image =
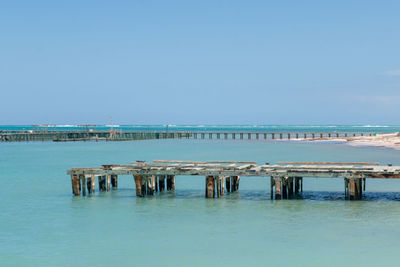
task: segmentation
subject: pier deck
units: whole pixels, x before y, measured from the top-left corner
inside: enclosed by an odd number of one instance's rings
[[[343,178],[345,185],[345,197],[353,200],[361,199],[367,178],[380,179],[400,179],[400,166],[381,166],[376,163],[309,162],[286,162],[282,164],[268,164],[258,165],[254,162],[214,161],[205,162],[191,161],[178,161],[158,160],[151,163],[140,161],[124,165],[103,165],[99,167],[85,168],[74,168],[66,171],[71,177],[72,187],[74,195],[86,194],[86,184],[89,192],[94,192],[95,180],[98,176],[100,191],[109,191],[111,182],[115,188],[119,175],[133,175],[135,182],[137,196],[153,195],[157,191],[164,191],[165,178],[167,182],[167,190],[175,190],[175,176],[180,175],[186,176],[191,175],[204,176],[206,180],[205,197],[211,198],[223,196],[225,192],[234,192],[238,190],[240,178],[252,176],[263,177],[271,177],[271,198],[273,198],[275,188],[275,199],[290,198],[295,194],[302,192],[303,186],[303,178],[307,177],[320,178]]]

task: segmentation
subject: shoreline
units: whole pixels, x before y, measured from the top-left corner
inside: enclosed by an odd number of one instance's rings
[[[367,136],[349,137],[329,138],[301,139],[304,141],[319,141],[340,142],[345,143],[351,146],[359,146],[380,147],[389,148],[397,150],[400,150],[400,131],[395,133],[391,133],[377,134],[373,136]]]

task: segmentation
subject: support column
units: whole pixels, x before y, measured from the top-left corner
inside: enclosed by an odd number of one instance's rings
[[[79,175],[79,179],[81,183],[82,195],[82,196],[86,196],[86,180],[85,175]]]
[[[158,177],[160,176],[156,175],[154,179],[155,187],[155,192],[156,192],[160,191],[158,189]]]
[[[107,191],[110,191],[110,185],[111,179],[111,175],[107,175],[106,177],[107,181]]]
[[[167,191],[174,191],[175,189],[175,175],[167,175]]]
[[[221,179],[218,175],[215,179],[216,179],[217,187],[217,197],[219,198],[221,194]]]
[[[355,179],[349,179],[348,182],[349,182],[349,186],[350,200],[355,200],[356,198],[356,186]]]
[[[239,186],[240,176],[232,176],[231,179],[231,192],[235,192],[239,190]]]
[[[104,175],[101,176],[100,175],[98,180],[99,184],[99,191],[104,192],[106,191],[106,176]]]
[[[300,185],[300,177],[295,177],[295,194],[298,194],[299,193]]]
[[[287,187],[288,181],[287,177],[286,177],[282,179],[282,197],[283,199],[287,199],[288,196],[287,192],[288,194]]]
[[[357,200],[361,200],[362,198],[362,179],[357,179],[355,180],[356,190],[356,198]]]
[[[159,190],[160,192],[164,192],[165,190],[165,175],[160,175],[159,178]]]
[[[205,197],[208,198],[215,198],[215,184],[214,180],[215,180],[213,176],[208,176],[207,175],[206,180]]]
[[[237,181],[236,176],[231,176],[231,192],[236,192],[236,187],[237,189],[236,183]]]
[[[141,184],[141,188],[143,197],[145,197],[147,193],[147,183],[148,177],[147,175],[143,175],[142,177]]]
[[[116,175],[111,175],[111,184],[113,189],[116,189],[118,186],[118,176]]]
[[[294,186],[293,177],[289,177],[288,180],[288,197],[289,199],[293,197],[294,191]]]
[[[227,176],[229,177],[226,177],[226,187],[227,193],[231,192],[231,177]]]
[[[86,179],[86,185],[88,193],[89,194],[91,194],[92,193],[91,186],[92,181],[91,183],[92,177],[92,176]]]
[[[366,178],[363,178],[363,191],[367,190],[366,189]]]
[[[273,189],[275,185],[275,182],[272,176],[270,178],[270,196],[272,200],[273,198]]]
[[[303,177],[300,178],[301,188],[301,192],[303,192]]]
[[[76,196],[80,196],[80,187],[78,175],[72,175],[71,179],[72,181],[73,194]]]
[[[275,190],[275,199],[281,199],[281,184],[282,180],[281,177],[276,177],[278,178],[274,178]]]
[[[144,195],[142,191],[142,176],[140,175],[134,175],[135,184],[136,188],[136,196],[140,197],[144,197]]]
[[[225,179],[226,177],[225,176],[220,179],[222,179],[221,182],[221,196],[224,196],[225,188]]]
[[[147,195],[154,195],[154,175],[150,176],[148,176],[147,179]]]
[[[95,191],[95,175],[92,175],[91,182],[91,191],[94,195]]]

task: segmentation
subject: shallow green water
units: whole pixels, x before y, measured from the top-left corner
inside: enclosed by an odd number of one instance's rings
[[[176,180],[176,191],[143,199],[135,197],[133,177],[119,176],[119,189],[85,198],[72,197],[70,179],[65,172],[69,167],[94,166],[109,163],[127,163],[138,160],[169,159],[192,160],[254,160],[260,163],[282,161],[367,161],[400,164],[400,151],[377,148],[353,147],[337,144],[257,141],[207,140],[147,140],[149,141],[81,143],[0,143],[0,196],[0,266],[31,265],[55,265],[66,266],[79,265],[180,266],[285,266],[289,265],[308,266],[379,266],[397,266],[400,232],[400,181],[380,180],[367,180],[367,191],[363,201],[350,202],[343,199],[344,184],[342,179],[304,179],[304,192],[301,199],[292,200],[270,201],[268,177],[242,177],[240,181],[240,192],[217,199],[204,199],[204,177],[178,176]]]

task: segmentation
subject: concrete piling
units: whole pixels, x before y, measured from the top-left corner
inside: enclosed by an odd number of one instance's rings
[[[82,191],[82,196],[86,196],[86,179],[85,175],[79,175],[79,179],[81,183],[81,186],[80,187]]]
[[[107,191],[110,191],[111,177],[110,175],[106,175],[107,183]]]
[[[275,192],[275,198],[276,200],[281,199],[281,190],[282,184],[281,186],[282,180],[282,178],[280,177],[274,177],[273,180],[274,178]]]
[[[92,189],[91,191],[92,187],[91,189],[91,183],[92,177],[90,177],[86,179],[86,185],[85,185],[87,189],[88,193],[88,194],[92,194]]]
[[[167,175],[167,191],[174,191],[175,189],[175,175]]]
[[[224,196],[225,194],[225,178],[227,177],[223,176],[221,179],[221,196]]]
[[[361,200],[362,198],[362,178],[356,178],[358,179],[351,178],[346,180],[348,181],[349,200]],[[345,193],[346,195],[346,192]]]
[[[111,175],[111,184],[113,189],[116,189],[118,186],[118,176],[116,175]]]
[[[274,189],[273,191],[275,184],[273,177],[270,177],[270,195],[271,199],[273,199],[273,195]]]
[[[80,196],[80,182],[78,176],[79,175],[72,175],[72,182],[73,194],[76,196]]]
[[[214,180],[215,180],[213,176],[207,176],[206,179],[206,188],[205,197],[208,198],[214,198],[215,196],[215,184]]]
[[[227,193],[231,192],[231,177],[227,176],[229,177],[226,177],[226,187]]]
[[[287,199],[288,193],[287,189],[288,181],[286,177],[282,179],[282,197],[283,199]]]
[[[289,199],[293,197],[294,191],[294,186],[293,188],[294,183],[293,181],[293,177],[290,177],[287,179],[288,183],[288,187],[287,185],[288,193],[288,197]]]
[[[106,190],[106,176],[104,175],[100,176],[99,176],[98,180],[99,186],[99,191],[101,192],[105,192]]]
[[[219,198],[221,195],[221,179],[220,177],[216,177],[217,189],[217,197]]]
[[[153,177],[155,176],[148,176],[146,180],[148,181],[146,181],[147,185],[147,195],[154,195],[154,181]]]
[[[239,187],[239,184],[240,176],[231,176],[231,192],[235,192],[238,191]]]
[[[140,175],[134,175],[135,184],[136,188],[136,196],[140,197],[144,197],[144,195],[142,191],[142,176]]]
[[[95,175],[92,175],[91,180],[91,191],[94,195],[95,191]]]
[[[164,192],[165,190],[165,175],[160,175],[159,178],[159,190],[160,192]]]
[[[298,194],[300,189],[300,177],[295,177],[295,194]]]

